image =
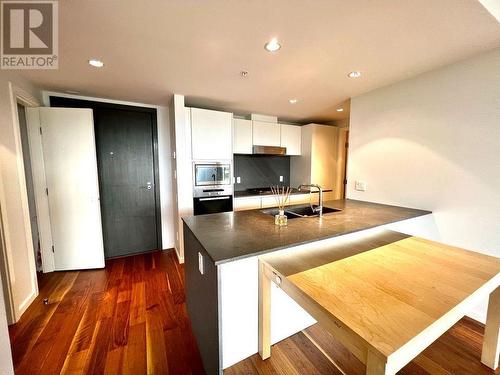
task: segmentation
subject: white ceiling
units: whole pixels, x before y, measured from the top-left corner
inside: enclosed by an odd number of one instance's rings
[[[337,112],[337,107],[348,98],[490,49],[500,47],[500,23],[476,0],[272,0],[65,0],[60,2],[60,50],[59,71],[21,71],[23,75],[49,90],[78,90],[81,94],[161,105],[167,104],[172,92],[186,95],[188,104],[230,110],[236,113],[259,113],[276,115],[285,120],[301,122],[334,120],[347,116],[349,111]],[[262,47],[273,37],[278,37],[283,47],[278,53],[270,54]],[[99,70],[88,66],[87,59],[95,57],[104,60],[106,66]],[[352,70],[363,71],[362,78],[354,80],[345,76]],[[290,97],[300,99],[296,105],[289,104]],[[245,79],[240,76],[241,69],[250,73]]]

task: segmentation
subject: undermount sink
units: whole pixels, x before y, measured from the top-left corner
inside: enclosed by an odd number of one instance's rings
[[[290,219],[298,218],[303,217],[318,217],[319,213],[315,212],[314,209],[319,206],[315,205],[311,206],[312,205],[293,205],[285,207],[285,215]],[[262,213],[274,216],[278,214],[279,212],[278,208],[270,208],[268,209],[261,210]],[[324,214],[341,211],[340,209],[336,209],[327,207],[323,207],[322,213]]]

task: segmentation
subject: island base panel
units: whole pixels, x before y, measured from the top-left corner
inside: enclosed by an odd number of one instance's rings
[[[221,374],[220,357],[219,329],[218,318],[218,285],[217,268],[199,242],[188,227],[184,223],[185,278],[186,292],[186,300],[187,308],[192,327],[202,359],[206,373],[211,375],[214,374]],[[199,254],[201,254],[203,261],[203,274],[200,273],[199,266]]]

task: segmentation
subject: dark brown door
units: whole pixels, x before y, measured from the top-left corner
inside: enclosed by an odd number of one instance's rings
[[[154,162],[153,164],[153,126],[150,113],[111,109],[97,109],[95,114],[99,177],[101,192],[101,202],[104,236],[105,253],[107,257],[116,257],[149,250],[158,249],[158,242],[156,226]]]

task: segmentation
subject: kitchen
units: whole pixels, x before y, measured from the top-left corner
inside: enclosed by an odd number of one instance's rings
[[[234,116],[230,113],[183,106],[184,97],[177,95],[174,99],[174,112],[179,111],[185,115],[175,122],[175,169],[182,172],[174,181],[179,193],[178,208],[179,224],[182,215],[244,210],[277,206],[275,199],[270,193],[270,185],[295,187],[289,201],[294,204],[310,203],[313,195],[319,195],[319,191],[306,192],[298,190],[299,185],[316,183],[321,187],[323,200],[340,199],[344,194],[346,155],[348,128],[333,125],[311,124],[301,126],[284,123],[279,123],[276,116],[248,115],[249,119]],[[182,187],[188,184],[193,186],[193,197]],[[176,249],[182,249],[182,235],[175,235],[179,239]],[[182,225],[176,228],[176,233],[182,233]],[[178,250],[179,259],[183,259],[183,252]]]
[[[500,344],[499,127],[500,12],[495,2],[484,0],[447,0],[414,2],[320,1],[308,4],[286,1],[151,1],[147,5],[129,0],[103,2],[35,0],[28,3],[2,1],[2,48],[0,92],[0,374],[110,373],[175,374],[489,374],[498,372]],[[22,68],[2,63],[22,45],[30,52],[46,54],[55,65]]]

